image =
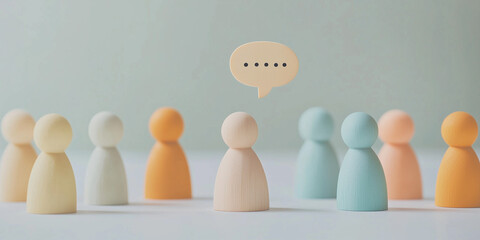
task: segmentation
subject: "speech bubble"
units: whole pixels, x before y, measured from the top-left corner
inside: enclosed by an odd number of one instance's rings
[[[230,58],[230,69],[236,80],[245,85],[259,88],[258,89],[258,98],[262,98],[269,94],[269,93],[273,87],[278,87],[286,84],[293,80],[298,71],[299,65],[298,59],[295,53],[288,47],[280,43],[265,41],[256,41],[244,44],[235,49]]]

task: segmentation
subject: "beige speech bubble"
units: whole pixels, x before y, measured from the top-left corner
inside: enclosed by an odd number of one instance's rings
[[[230,69],[236,80],[248,86],[258,87],[258,98],[263,98],[270,92],[273,87],[278,87],[286,84],[293,80],[298,71],[299,65],[298,59],[295,53],[288,47],[280,43],[264,41],[257,41],[244,44],[235,49],[230,58]]]

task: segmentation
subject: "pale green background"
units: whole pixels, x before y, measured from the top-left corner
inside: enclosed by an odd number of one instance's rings
[[[112,110],[123,119],[126,131],[120,148],[132,150],[149,150],[153,143],[147,128],[148,117],[157,107],[170,106],[178,108],[184,116],[186,128],[181,141],[186,150],[226,149],[220,136],[220,126],[225,116],[235,111],[247,111],[257,119],[260,133],[255,150],[297,150],[302,143],[297,131],[297,122],[300,114],[309,106],[323,106],[331,111],[336,121],[334,147],[345,149],[338,132],[341,121],[351,111],[366,111],[378,119],[385,110],[399,107],[411,113],[416,123],[417,130],[413,143],[415,147],[445,147],[440,135],[440,123],[448,113],[458,110],[468,111],[480,120],[480,1],[425,0],[391,1],[320,1],[238,1],[92,1],[10,1],[2,0],[0,4],[0,114],[17,107],[29,110],[37,119],[45,113],[57,112],[67,117],[74,128],[74,139],[70,149],[92,149],[87,133],[88,120],[99,110]],[[298,54],[300,69],[296,79],[284,87],[276,88],[264,99],[257,99],[256,89],[239,84],[230,74],[228,62],[231,53],[238,45],[255,40],[269,40],[286,44]]]

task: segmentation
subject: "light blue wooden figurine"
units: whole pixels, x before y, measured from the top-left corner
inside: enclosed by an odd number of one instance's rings
[[[371,148],[378,136],[378,128],[374,119],[368,114],[361,112],[357,112],[349,115],[344,121],[341,128],[341,134],[345,143],[349,148],[345,156],[339,173],[337,195],[337,208],[341,210],[356,211],[380,211],[388,209],[388,203],[386,181],[382,166],[376,154]]]
[[[299,131],[300,135],[305,141],[298,155],[295,190],[296,196],[300,198],[335,198],[337,193],[337,184],[339,169],[339,164],[336,154],[329,141],[332,135],[334,126],[333,119],[329,112],[322,108],[318,107],[314,107],[305,111],[301,116],[299,122]]]

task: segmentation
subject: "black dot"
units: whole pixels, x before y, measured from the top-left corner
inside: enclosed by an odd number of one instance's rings
[[[274,66],[277,67],[278,67],[278,63],[275,63]]]
[[[244,63],[244,67],[248,67],[248,63]]]
[[[285,63],[283,63],[282,66],[285,67],[288,65]]]
[[[259,65],[259,63],[257,61],[255,64],[255,67],[258,67]]]
[[[268,67],[268,63],[265,63],[264,66],[267,67]]]

